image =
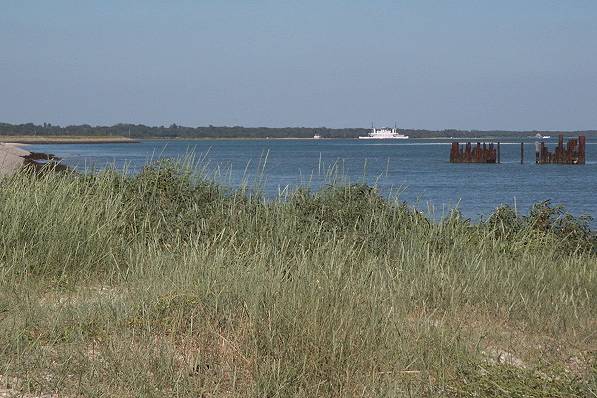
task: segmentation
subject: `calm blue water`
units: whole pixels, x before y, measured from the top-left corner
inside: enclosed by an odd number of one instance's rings
[[[450,146],[449,140],[366,141],[352,140],[261,140],[143,141],[137,144],[122,144],[30,145],[31,150],[56,154],[63,158],[64,163],[79,169],[101,168],[110,163],[122,168],[126,163],[131,171],[138,171],[148,160],[166,157],[180,157],[190,152],[203,159],[202,165],[211,176],[234,187],[245,180],[253,184],[263,176],[262,184],[269,196],[277,195],[304,183],[316,188],[336,176],[341,176],[344,181],[374,183],[386,194],[399,192],[400,199],[427,211],[431,209],[437,217],[458,206],[467,217],[476,218],[489,214],[497,206],[504,203],[516,206],[522,212],[526,212],[532,203],[549,199],[556,204],[562,204],[576,215],[588,214],[597,219],[597,141],[587,142],[587,164],[583,166],[535,165],[533,140],[529,138],[525,154],[525,164],[520,164],[520,140],[501,141],[501,165],[479,164],[452,164],[448,163]],[[550,149],[555,145],[551,139]]]

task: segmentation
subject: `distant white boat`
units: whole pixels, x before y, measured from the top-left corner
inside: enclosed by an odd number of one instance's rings
[[[537,133],[534,137],[537,139],[549,139],[552,137],[550,136],[545,136],[539,133]]]
[[[408,139],[409,136],[399,133],[398,128],[382,128],[376,129],[378,128],[372,128],[370,133],[366,136],[359,136],[358,139]]]
[[[316,133],[313,137],[313,139],[320,139],[322,138],[321,135],[317,134]]]

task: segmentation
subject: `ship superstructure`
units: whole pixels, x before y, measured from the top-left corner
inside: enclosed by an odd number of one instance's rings
[[[397,128],[372,128],[370,133],[366,136],[359,136],[358,139],[407,139],[410,138],[406,135],[401,134]]]

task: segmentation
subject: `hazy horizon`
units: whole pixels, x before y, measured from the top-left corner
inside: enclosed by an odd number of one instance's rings
[[[0,121],[11,123],[114,125],[121,122],[165,127],[173,123],[186,126],[309,127],[325,126],[333,128],[393,125],[411,129],[512,130],[597,130],[597,23],[597,1],[579,0],[572,3],[544,0],[490,2],[467,0],[454,5],[436,1],[380,1],[373,5],[366,2],[261,1],[250,4],[236,0],[223,3],[183,0],[174,4],[155,0],[120,2],[113,0],[81,2],[70,0],[43,2],[5,0],[0,19]]]
[[[351,126],[339,127],[298,125],[294,126],[254,126],[232,125],[186,125],[175,123],[178,127],[195,129],[200,128],[235,128],[258,129],[316,129],[363,129],[367,130],[371,129],[371,125],[367,126]],[[463,132],[508,132],[512,133],[545,132],[597,132],[597,128],[589,129],[540,129],[518,130],[490,129],[462,129],[446,128],[436,129],[414,128],[401,126],[397,126],[399,130],[443,131],[457,130]],[[143,123],[118,122],[111,124],[92,124],[88,123],[66,124],[51,123],[52,127],[66,128],[72,126],[80,126],[87,125],[93,128],[114,127],[119,125],[144,126],[151,128],[168,128],[172,125],[154,125]],[[23,125],[31,123],[43,127],[43,123],[37,123],[29,121],[21,122],[8,122],[0,119],[0,123],[6,123],[14,125]],[[394,127],[393,125],[373,125],[377,128],[389,128]]]

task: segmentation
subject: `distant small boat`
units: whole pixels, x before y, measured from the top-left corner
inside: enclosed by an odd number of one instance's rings
[[[550,136],[545,136],[540,133],[537,133],[534,137],[534,138],[539,139],[549,139],[552,137]]]
[[[322,138],[321,135],[320,135],[316,133],[313,137],[313,139],[320,139]]]

